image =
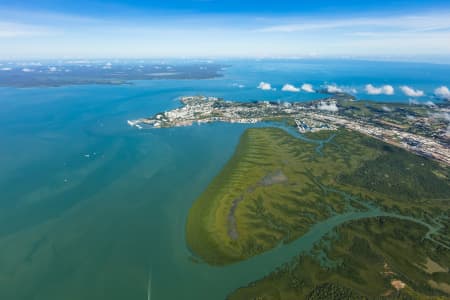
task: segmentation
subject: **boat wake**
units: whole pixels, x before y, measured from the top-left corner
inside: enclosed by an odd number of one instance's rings
[[[151,285],[152,275],[152,271],[150,267],[148,278],[147,294],[147,299],[150,300],[151,300]]]

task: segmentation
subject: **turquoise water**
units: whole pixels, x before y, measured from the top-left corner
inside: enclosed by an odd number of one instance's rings
[[[429,95],[439,85],[449,85],[450,66],[422,64],[314,61],[290,62],[231,62],[223,78],[199,81],[161,81],[139,82],[125,86],[75,86],[52,88],[0,88],[0,299],[147,299],[148,279],[151,272],[151,299],[221,299],[234,289],[263,276],[301,250],[310,248],[313,242],[340,222],[367,215],[345,215],[316,226],[309,234],[287,247],[283,246],[246,262],[222,268],[193,263],[185,246],[184,227],[187,213],[192,203],[231,156],[246,125],[217,124],[160,130],[137,130],[128,126],[126,120],[146,116],[178,106],[177,96],[203,94],[243,101],[260,100],[281,100],[302,101],[314,99],[318,95],[302,93],[284,93],[279,90],[284,83],[300,84],[306,81],[318,86],[327,82],[361,90],[366,83],[401,85],[405,84],[422,89]],[[395,96],[358,96],[385,101],[408,101],[409,97],[403,96],[398,90]],[[255,88],[260,81],[270,82],[278,91],[261,91]],[[367,213],[376,216],[379,212],[374,210]],[[423,96],[422,102],[431,99]],[[236,84],[246,85],[240,89]]]

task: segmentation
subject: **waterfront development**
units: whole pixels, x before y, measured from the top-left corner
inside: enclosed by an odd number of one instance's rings
[[[217,122],[242,123],[251,123],[275,121],[284,122],[294,122],[298,129],[302,133],[333,129],[340,127],[345,127],[409,150],[415,153],[427,156],[450,165],[450,122],[446,116],[450,111],[450,103],[446,102],[431,107],[424,104],[405,105],[393,103],[377,103],[357,102],[353,96],[343,93],[338,93],[326,98],[309,103],[293,102],[271,102],[267,101],[245,102],[226,101],[215,97],[191,96],[181,98],[182,107],[169,111],[157,114],[153,117],[127,121],[132,126],[140,126],[144,124],[157,128],[187,126],[194,124]]]

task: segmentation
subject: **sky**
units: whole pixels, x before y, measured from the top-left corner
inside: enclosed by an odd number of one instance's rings
[[[124,0],[104,1],[70,0],[0,0],[0,59],[107,58],[152,58],[173,57],[177,58],[282,57],[364,58],[410,60],[432,60],[450,62],[450,1],[435,0],[383,1],[334,1],[326,0],[304,1],[184,0],[160,0],[152,1]]]

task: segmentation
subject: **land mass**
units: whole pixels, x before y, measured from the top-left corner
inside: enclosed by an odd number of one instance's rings
[[[385,218],[381,217],[349,222],[337,228],[320,244],[316,246],[312,253],[300,255],[260,280],[237,290],[229,295],[229,300],[252,299],[306,299],[310,300],[335,299],[448,299],[450,291],[448,267],[450,262],[450,251],[437,247],[432,242],[422,239],[426,232],[426,228],[415,223],[391,218]]]
[[[326,131],[310,134],[306,140],[299,139],[279,128],[247,129],[243,135],[234,155],[191,208],[187,224],[187,240],[190,248],[208,263],[222,265],[246,259],[271,249],[282,243],[288,243],[303,235],[315,224],[336,215],[356,210],[368,210],[372,204],[385,210],[419,218],[446,226],[448,220],[435,218],[448,210],[450,190],[449,168],[427,159],[358,133],[342,129],[332,132]],[[437,236],[439,242],[449,246],[446,235]]]
[[[353,96],[343,93],[329,95],[330,97],[311,102],[273,102],[265,101],[243,102],[228,101],[214,97],[192,96],[181,98],[182,107],[170,111],[159,113],[151,117],[127,121],[130,125],[139,127],[145,125],[157,128],[187,126],[194,124],[217,122],[242,123],[275,122],[283,122],[290,126],[296,127],[300,133],[305,133],[326,130],[334,130],[343,127],[353,130],[424,156],[429,157],[444,163],[450,166],[450,120],[448,116],[450,112],[450,102],[444,102],[431,106],[423,104],[381,103],[366,101],[356,101]]]
[[[0,68],[0,86],[24,88],[33,87],[55,87],[69,85],[85,85],[94,84],[119,85],[130,84],[134,81],[139,80],[179,79],[177,80],[190,79],[209,79],[222,76],[221,72],[225,65],[210,63],[180,64],[166,64],[135,61],[128,62],[86,61],[64,61],[60,62],[29,63],[25,62],[5,63],[4,67]]]
[[[336,94],[329,98],[307,103],[289,103],[267,102],[237,103],[211,97],[182,97],[183,107],[151,117],[128,122],[133,126],[171,127],[213,122],[237,122],[244,123],[267,122],[268,127],[247,129],[243,134],[233,156],[194,203],[189,213],[186,226],[186,240],[195,260],[218,266],[234,264],[292,242],[306,235],[315,226],[333,218],[354,213],[373,212],[372,217],[346,222],[336,227],[309,251],[303,252],[265,277],[230,293],[229,299],[445,299],[450,297],[450,241],[448,233],[450,226],[450,182],[448,121],[444,116],[449,110],[447,102],[434,106],[375,103],[358,101],[346,94]]]
[[[302,253],[267,276],[230,294],[229,299],[374,299],[378,297],[409,299],[443,299],[450,296],[450,242],[448,235],[450,224],[450,170],[447,166],[362,134],[344,129],[311,133],[302,140],[279,128],[252,128],[244,132],[234,155],[203,193],[194,203],[189,213],[186,229],[187,242],[194,255],[208,264],[221,266],[245,260],[302,237],[314,226],[328,219],[345,214],[375,210],[391,213],[391,217],[377,217],[348,222],[336,228],[309,252]]]

